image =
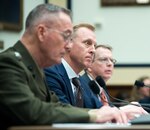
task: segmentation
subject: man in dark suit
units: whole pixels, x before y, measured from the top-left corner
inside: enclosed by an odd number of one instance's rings
[[[144,105],[141,106],[145,106],[145,110],[149,113],[150,113],[150,108],[149,110],[150,106],[150,97],[146,97],[144,98],[139,100],[139,103]]]
[[[116,61],[116,60],[112,58],[112,47],[107,45],[97,45],[96,48],[94,59],[90,67],[89,67],[85,69],[85,73],[82,76],[83,80],[88,84],[91,80],[95,80],[97,76],[101,76],[105,83],[106,82],[107,82],[112,75],[114,69],[114,65]],[[110,98],[108,94],[107,95],[107,90],[106,90],[101,87],[100,90],[104,90],[105,96],[106,94],[107,102],[109,105],[113,105],[110,100]],[[98,96],[100,95],[98,95],[96,96],[99,98],[102,98]]]
[[[112,47],[108,45],[105,45],[101,44],[96,46],[95,55],[92,63],[87,69],[86,67],[86,71],[82,77],[85,83],[88,85],[89,81],[94,79],[95,80],[97,76],[101,76],[106,83],[111,77],[113,73],[114,67],[114,63],[115,65],[116,61],[117,60],[113,59],[112,51]],[[147,113],[143,108],[135,105],[130,105],[130,102],[129,105],[126,105],[119,108],[126,113],[129,119],[135,118],[134,117],[134,115],[137,114]],[[105,93],[106,97],[107,97],[107,101],[109,105],[112,105],[109,98],[109,94],[108,96],[106,91]],[[104,90],[105,92],[106,88],[105,89],[105,90],[101,87],[100,89]],[[98,95],[97,97],[99,98]]]
[[[50,125],[53,123],[91,122],[105,122],[113,120],[117,122],[127,122],[126,115],[119,110],[115,108],[105,107],[100,108],[102,109],[92,109],[88,110],[75,107],[58,102],[58,97],[53,93],[48,91],[45,83],[44,76],[42,69],[49,66],[56,64],[61,63],[61,57],[65,54],[65,50],[70,48],[69,40],[71,36],[72,32],[72,24],[70,16],[70,11],[61,7],[50,4],[41,4],[32,10],[27,17],[25,31],[23,35],[19,41],[13,46],[1,53],[0,54],[0,129],[6,129],[10,126],[17,125]],[[107,108],[107,114],[105,112]]]
[[[56,65],[46,69],[45,70],[46,77],[48,85],[50,89],[51,90],[55,92],[59,98],[60,101],[64,103],[70,104],[74,106],[76,106],[76,104],[73,91],[72,90],[72,83],[71,85],[70,80],[66,71],[63,65],[63,63],[59,64],[61,65]],[[102,106],[101,102],[97,99],[94,93],[92,93],[92,92],[87,84],[84,84],[86,83],[82,81],[82,77],[81,76],[80,83],[81,81],[82,93],[84,105],[82,106],[85,108],[100,108]]]
[[[77,77],[80,77],[81,87],[83,102],[83,106],[81,107],[88,108],[99,108],[103,105],[101,103],[94,94],[93,94],[88,85],[83,82],[81,77],[79,75],[79,74],[82,70],[90,65],[93,59],[94,54],[95,50],[96,40],[94,32],[94,28],[92,25],[83,23],[85,24],[81,24],[74,26],[73,36],[71,40],[72,48],[66,52],[65,56],[60,65],[56,65],[52,67],[46,68],[45,71],[46,78],[48,85],[49,88],[57,94],[59,98],[62,102],[76,106],[74,85],[72,83],[72,78]]]

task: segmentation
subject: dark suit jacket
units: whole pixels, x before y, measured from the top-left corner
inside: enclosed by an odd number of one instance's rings
[[[87,86],[91,80],[87,74],[86,71],[82,76],[82,77],[85,82]],[[114,106],[113,105],[110,100],[109,95],[105,92],[108,102],[110,106]],[[98,98],[96,95],[94,96]]]
[[[48,90],[45,85],[43,76],[45,76],[41,70],[35,62],[32,57],[20,41],[11,48],[1,53],[0,54],[0,129],[3,129],[13,125],[49,125],[53,123],[78,122],[89,122],[89,118],[88,114],[86,110],[81,109],[60,103],[55,95],[48,92]]]
[[[55,66],[44,69],[45,74],[46,76],[46,80],[48,84],[49,89],[55,92],[61,101],[68,104],[75,105],[75,103],[74,98],[70,81],[66,71],[63,65],[64,64],[58,64],[60,65],[55,65]],[[80,81],[82,86],[82,90],[84,106],[86,108],[98,108],[102,106],[102,105],[99,101],[94,95],[87,84],[80,78]]]
[[[139,102],[143,107],[146,111],[150,113],[150,97],[146,97],[140,100],[139,101]]]

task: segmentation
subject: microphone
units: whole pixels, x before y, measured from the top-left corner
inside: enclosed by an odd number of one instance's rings
[[[89,83],[90,88],[93,92],[94,93],[99,95],[100,93],[100,89],[94,80],[91,80]]]
[[[100,95],[100,91],[102,88],[100,85],[96,80],[92,80],[89,82],[89,85],[94,94],[98,95],[100,97],[102,96]],[[104,101],[107,102],[110,106],[114,106],[110,100],[108,100],[108,97],[107,100]],[[106,93],[106,94],[108,94]],[[107,97],[107,96],[106,96]]]
[[[109,96],[110,96],[106,87],[106,83],[105,82],[101,76],[97,76],[96,79],[97,83],[104,89]]]
[[[105,82],[101,76],[97,76],[96,79],[96,80],[99,84],[100,85],[104,87],[105,86],[106,86]]]
[[[145,87],[150,87],[150,85],[146,85],[141,81],[136,80],[134,84],[134,86],[138,87],[136,88]]]

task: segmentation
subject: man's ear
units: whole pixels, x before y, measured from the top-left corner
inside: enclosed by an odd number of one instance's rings
[[[40,41],[43,42],[46,35],[46,27],[44,25],[40,24],[39,26],[38,24],[37,31],[37,35]]]

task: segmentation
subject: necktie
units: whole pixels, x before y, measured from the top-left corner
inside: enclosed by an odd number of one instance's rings
[[[72,82],[73,84],[76,88],[75,94],[75,98],[76,106],[79,107],[83,107],[83,101],[81,89],[81,84],[79,80],[79,78],[75,77],[76,78],[72,78]]]
[[[100,94],[101,101],[103,105],[107,105],[108,107],[109,103],[108,105],[108,100],[106,96],[106,94],[103,88]]]

